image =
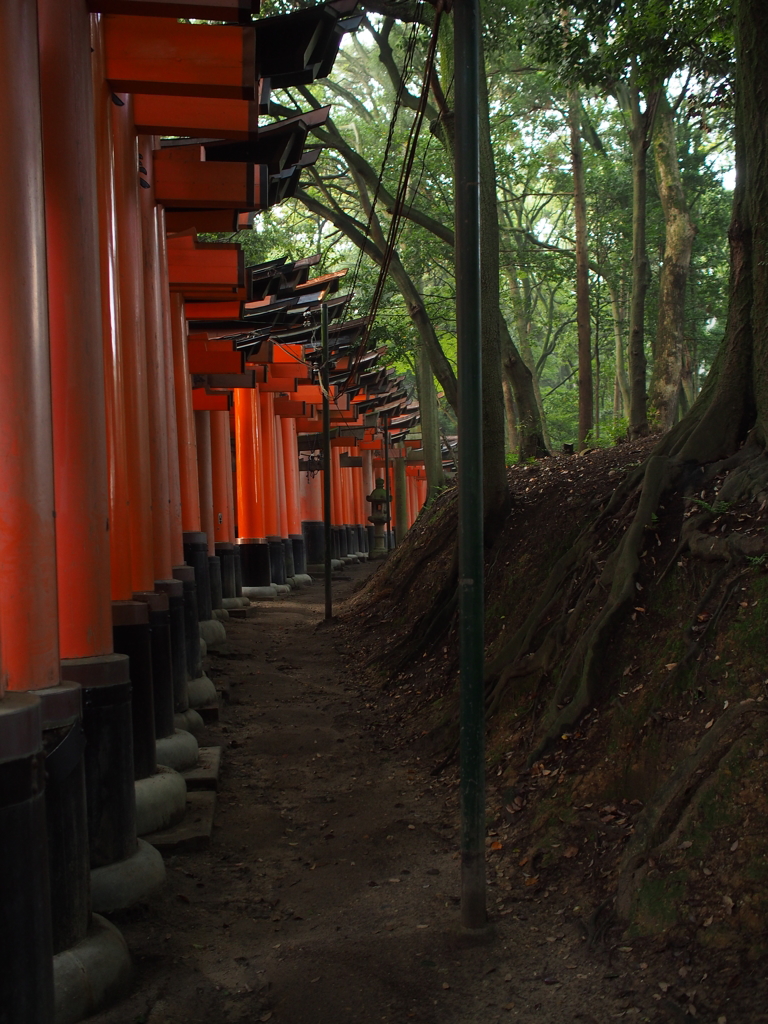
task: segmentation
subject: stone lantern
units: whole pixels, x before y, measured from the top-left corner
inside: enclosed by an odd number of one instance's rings
[[[376,478],[376,488],[367,496],[366,500],[371,503],[371,515],[367,518],[374,526],[374,544],[373,549],[369,554],[369,558],[384,558],[387,553],[387,547],[385,539],[385,525],[388,519],[387,506],[391,498],[384,486],[384,478]]]

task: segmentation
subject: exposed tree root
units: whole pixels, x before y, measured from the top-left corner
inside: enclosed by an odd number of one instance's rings
[[[648,870],[648,861],[653,852],[673,842],[683,825],[685,815],[690,814],[705,791],[704,786],[742,735],[744,718],[766,713],[767,709],[761,707],[750,699],[728,708],[710,730],[705,732],[695,751],[677,768],[653,801],[646,806],[636,823],[634,834],[624,852],[620,865],[617,895],[615,907],[618,916],[624,920],[629,919],[633,895]]]
[[[573,726],[594,703],[605,696],[610,677],[604,669],[604,653],[618,625],[636,601],[636,586],[645,536],[665,495],[695,491],[723,472],[729,472],[717,498],[721,503],[732,503],[749,496],[768,501],[768,456],[755,445],[747,444],[733,455],[704,467],[690,459],[689,437],[680,431],[675,440],[668,434],[638,472],[628,475],[594,523],[584,530],[570,551],[553,567],[542,593],[526,619],[487,669],[488,712],[495,713],[512,681],[558,673],[549,703],[542,717],[542,729],[528,760],[528,765],[539,759],[556,737]],[[695,556],[726,560],[726,567],[703,602],[708,605],[720,583],[743,557],[768,553],[768,538],[743,536],[715,537],[701,530],[715,514],[711,511],[686,521],[673,559],[660,574],[662,579],[686,548]],[[713,630],[738,580],[732,579],[706,629]],[[689,626],[689,648],[683,660],[687,662],[700,649],[692,631]],[[672,453],[685,450],[686,459]]]

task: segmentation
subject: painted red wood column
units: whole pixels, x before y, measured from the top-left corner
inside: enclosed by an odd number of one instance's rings
[[[114,156],[111,128],[111,94],[104,77],[104,55],[102,34],[98,17],[92,16],[91,21],[91,34],[98,201],[102,334],[105,393],[107,455],[108,470],[110,567],[112,600],[128,600],[132,597],[130,519],[129,515],[127,449],[125,421],[121,322],[120,318],[119,271],[116,231]]]
[[[206,534],[209,557],[215,555],[212,466],[210,411],[194,411],[194,417],[197,446],[197,459],[201,530]]]
[[[138,149],[132,114],[133,101],[129,94],[120,94],[121,107],[113,104],[111,113],[115,152],[115,183],[119,269],[120,313],[123,347],[123,359],[131,544],[131,579],[134,592],[152,591],[154,587],[154,566],[150,454],[150,436],[143,277],[143,254],[139,192]]]
[[[168,580],[172,574],[170,523],[170,492],[168,458],[163,294],[168,288],[162,274],[159,231],[154,192],[152,155],[154,139],[142,134],[138,139],[139,181],[144,183],[139,188],[143,261],[144,320],[146,351],[149,452],[153,565],[153,580]]]
[[[167,240],[164,209],[158,205],[156,209],[160,259],[160,271],[162,278],[162,302],[166,411],[166,433],[169,491],[169,529],[172,567],[184,565],[182,513],[177,417],[173,359],[173,334],[168,265]]]
[[[2,199],[0,203],[0,425],[0,617],[3,631],[3,678],[0,689],[27,690],[52,686],[59,682],[59,663],[50,374],[37,28],[36,0],[5,0],[0,6],[0,138],[4,139]]]
[[[112,653],[112,634],[108,520],[109,516],[95,147],[89,18],[85,5],[71,0],[38,0],[41,85],[53,425],[60,653],[63,658],[92,657]]]
[[[234,389],[235,436],[237,467],[237,489],[236,493],[237,509],[238,533],[241,538],[259,538],[264,537],[261,509],[256,486],[255,426],[254,422],[255,410],[254,395],[252,389]]]
[[[298,453],[296,422],[294,418],[283,417],[281,421],[287,519],[287,536],[301,534],[300,489],[299,482]]]
[[[184,533],[201,531],[201,522],[197,464],[197,446],[190,380],[187,341],[187,323],[185,318],[183,296],[174,292],[171,296],[171,317],[174,385],[178,439],[178,455],[180,480],[182,525]]]
[[[263,506],[264,528],[266,536],[280,536],[279,510],[277,489],[278,483],[276,460],[276,452],[274,402],[274,392],[259,393],[261,438],[260,453],[260,461],[263,478]]]
[[[210,416],[212,475],[213,514],[214,541],[220,543],[231,543],[235,538],[230,532],[229,491],[227,477],[227,468],[229,464],[231,476],[231,454],[229,416],[229,411],[211,411]]]
[[[288,517],[286,493],[286,478],[283,446],[282,417],[276,416],[275,421],[276,480],[277,484],[277,495],[279,534],[282,538],[288,538]]]
[[[331,516],[331,521],[334,526],[342,525],[345,521],[344,516],[344,510],[343,489],[340,462],[340,449],[336,447],[331,448],[332,470],[332,477],[331,481],[332,487]]]

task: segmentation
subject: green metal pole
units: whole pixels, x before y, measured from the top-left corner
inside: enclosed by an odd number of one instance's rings
[[[321,379],[322,383],[323,445],[323,503],[324,525],[324,572],[325,594],[325,620],[332,619],[332,560],[331,537],[331,476],[332,470],[330,436],[329,379],[328,309],[324,303],[321,307],[321,332],[322,354]]]
[[[461,921],[467,928],[482,928],[486,923],[485,816],[484,634],[482,416],[479,134],[479,49],[480,23],[479,0],[456,0],[454,5],[456,265],[459,407],[459,583],[461,818]]]

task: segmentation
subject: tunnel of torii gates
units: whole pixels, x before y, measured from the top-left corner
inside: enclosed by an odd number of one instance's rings
[[[329,311],[333,558],[365,558],[370,546],[367,497],[388,465],[399,533],[405,532],[427,495],[419,440],[405,438],[419,420],[400,380],[360,345],[366,321],[344,319],[343,272],[312,277],[319,256],[246,268],[238,244],[200,241],[197,233],[231,232],[252,223],[255,213],[288,198],[319,151],[305,149],[307,133],[328,117],[328,107],[260,126],[273,88],[307,83],[330,74],[343,33],[356,29],[355,0],[336,0],[285,15],[256,19],[258,0],[0,0],[0,137],[3,141],[3,193],[0,202],[0,645],[0,1024],[70,1024],[123,995],[130,983],[130,957],[120,932],[101,915],[147,898],[165,879],[162,858],[146,837],[185,814],[185,772],[197,764],[200,713],[217,695],[202,666],[202,652],[225,638],[224,620],[258,597],[311,580],[306,571],[323,561],[320,304]]]

